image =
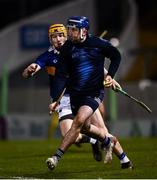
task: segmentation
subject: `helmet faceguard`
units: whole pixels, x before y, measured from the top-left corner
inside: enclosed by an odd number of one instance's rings
[[[51,36],[52,35],[56,33],[63,33],[66,38],[67,36],[67,32],[65,26],[62,24],[54,24],[50,26],[48,31],[49,39]]]

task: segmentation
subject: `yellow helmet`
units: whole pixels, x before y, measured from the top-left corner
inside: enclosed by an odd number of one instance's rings
[[[49,34],[49,38],[52,34],[57,33],[63,33],[66,38],[67,36],[67,32],[65,26],[62,24],[54,24],[49,27],[49,33],[48,31]]]

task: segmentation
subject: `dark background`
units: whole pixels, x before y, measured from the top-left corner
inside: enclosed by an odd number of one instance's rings
[[[156,54],[157,46],[157,25],[156,21],[157,17],[157,0],[135,0],[137,7],[137,11],[138,17],[137,21],[138,25],[138,33],[139,49],[135,50],[133,53],[137,55],[137,61],[133,67],[123,80],[124,81],[137,81],[143,78],[148,78],[152,80],[157,80],[157,52]],[[47,0],[43,1],[39,0],[0,0],[0,15],[1,19],[0,24],[0,30],[1,30],[11,24],[20,21],[25,18],[29,18],[31,16],[53,7],[58,6],[70,1],[71,0]],[[114,36],[118,36],[124,26],[123,22],[127,22],[128,13],[129,13],[127,5],[126,0],[96,0],[97,18],[97,24],[98,30],[97,34],[100,35],[106,28],[108,31],[106,38],[107,39]],[[143,77],[144,72],[144,64],[146,57],[151,63],[147,72],[147,77]],[[12,79],[17,74],[16,71],[11,74]],[[140,72],[138,66],[142,67]],[[15,86],[15,81],[13,81],[13,82]]]
[[[71,0],[47,0],[43,1],[39,0],[0,0],[0,18],[1,16],[0,29],[1,29],[10,24],[11,23],[18,21],[24,18],[28,18],[28,17],[37,13],[43,10],[62,4]],[[157,29],[156,16],[157,18],[157,1],[155,0],[135,0],[136,3],[138,7],[138,10],[139,24],[141,28],[152,29]],[[100,7],[107,6],[108,2],[109,3],[111,7],[111,3],[109,2],[112,2],[112,7],[114,11],[110,13],[107,14],[111,17],[113,13],[119,13],[118,10],[119,2],[115,0],[115,2],[108,0],[98,0],[97,3],[98,10]]]

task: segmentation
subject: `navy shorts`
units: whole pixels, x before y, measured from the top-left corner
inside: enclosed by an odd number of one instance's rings
[[[72,111],[73,115],[76,115],[78,111],[81,106],[86,105],[92,108],[93,112],[98,108],[100,103],[103,101],[104,95],[104,90],[100,91],[99,93],[95,93],[95,95],[82,95],[78,94],[72,95],[70,96],[71,106]]]

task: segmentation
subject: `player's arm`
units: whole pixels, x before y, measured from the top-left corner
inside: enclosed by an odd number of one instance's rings
[[[30,64],[27,68],[25,68],[22,74],[23,77],[26,78],[32,77],[32,76],[38,72],[41,68],[38,64],[34,63]]]
[[[111,45],[112,44],[107,41],[105,44],[104,48],[103,46],[103,51],[105,56],[110,59],[111,62],[110,63],[107,75],[111,76],[111,78],[115,78],[114,77],[119,67],[121,60],[121,56],[119,50],[115,47]]]
[[[107,74],[106,75],[104,83],[105,81],[105,87],[114,87],[114,83],[113,79],[119,67],[121,59],[121,57],[120,53],[116,47],[112,46],[113,45],[109,42],[104,40],[99,40],[99,46],[102,50],[102,52],[104,55],[106,57],[110,59],[110,63]]]
[[[45,51],[45,52],[38,56],[35,61],[28,66],[23,72],[22,74],[24,78],[28,78],[31,77],[39,71],[39,70],[44,68],[49,60],[48,57],[48,51]]]

